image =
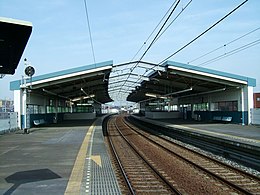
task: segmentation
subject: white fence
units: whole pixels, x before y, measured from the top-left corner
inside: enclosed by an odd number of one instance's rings
[[[251,109],[252,124],[256,125],[260,125],[260,108],[256,109],[258,108],[254,109]]]
[[[14,131],[18,129],[18,113],[16,112],[11,112],[9,113],[0,113],[0,134],[3,134],[7,132]]]

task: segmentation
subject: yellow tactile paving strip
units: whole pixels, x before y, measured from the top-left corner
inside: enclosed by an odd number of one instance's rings
[[[75,162],[68,182],[67,187],[64,194],[67,195],[71,195],[80,194],[80,190],[82,181],[85,163],[86,155],[87,155],[87,151],[90,139],[94,130],[96,121],[95,120],[87,132],[85,137],[83,141],[79,151]]]

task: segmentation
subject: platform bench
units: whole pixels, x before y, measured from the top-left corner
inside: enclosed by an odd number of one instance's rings
[[[223,116],[222,119],[222,121],[227,122],[231,122],[232,121],[232,117]]]
[[[228,116],[214,116],[213,119],[213,121],[217,121],[226,122],[231,122],[232,121],[232,117]]]
[[[39,120],[34,120],[33,122],[35,126],[39,126],[40,125],[45,124],[45,120],[43,119],[37,119]]]

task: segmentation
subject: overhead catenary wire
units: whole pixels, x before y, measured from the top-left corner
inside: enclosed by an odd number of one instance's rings
[[[166,24],[170,18],[180,2],[180,0],[178,0],[175,5],[174,7],[170,13],[161,27],[152,41],[145,51],[140,58],[135,66],[139,65],[138,64],[138,62],[140,62],[146,54],[151,47],[155,42],[155,41],[160,34]]]
[[[244,1],[240,4],[227,14],[212,25],[207,29],[197,36],[192,40],[179,49],[175,52],[166,58],[156,65],[154,65],[154,67],[158,65],[162,65],[165,62],[170,58],[178,53],[191,44],[205,34],[213,28],[218,24],[221,22],[237,10],[249,0],[246,0]],[[136,84],[138,81],[137,79]],[[143,73],[142,77],[144,75]]]
[[[84,0],[85,11],[87,20],[87,24],[88,28],[90,41],[91,45],[92,54],[93,56],[93,60],[96,68],[96,62],[94,48],[92,36],[91,31],[90,22],[88,13],[87,0]]]
[[[158,65],[161,65],[162,64],[167,60],[178,53],[191,44],[205,34],[213,28],[218,24],[222,22],[222,21],[233,13],[237,10],[249,0],[246,0],[244,1],[231,11],[215,23],[203,32],[196,37],[181,48],[165,59],[156,65],[154,65],[154,67]],[[241,48],[240,50],[247,49],[245,48]],[[139,79],[135,81],[137,82],[135,83],[138,83],[138,80],[141,80]],[[146,72],[142,75],[142,76],[146,74]],[[228,55],[232,55],[230,54],[232,53],[228,54]],[[240,51],[235,51],[238,52]],[[120,92],[119,90],[119,92],[118,95]],[[248,47],[250,47],[249,45]]]
[[[186,63],[189,64],[202,58],[219,50],[231,44],[232,43],[233,43],[253,33],[260,29],[260,27],[259,27],[255,29],[241,36],[240,36],[237,38],[219,47],[217,47],[217,48],[210,51],[192,60]]]
[[[183,11],[185,11],[186,8],[191,4],[192,0],[190,0],[182,9],[170,23],[169,25],[168,23],[168,25],[157,38],[155,41],[156,42],[165,32],[173,23],[175,21],[176,21],[177,18],[181,15]]]
[[[204,62],[196,66],[201,66],[217,61],[224,58],[232,55],[244,50],[259,44],[260,43],[260,39],[256,40],[244,45],[230,51],[218,56]]]
[[[154,44],[166,31],[177,19],[190,4],[191,4],[192,0],[190,0],[181,10],[171,22],[167,26],[162,32],[158,34],[157,38],[155,37],[152,44]],[[144,42],[143,46],[142,46],[134,57],[135,57],[146,43],[151,36],[157,28],[162,21],[166,16],[176,2],[177,1],[175,1],[164,16],[156,27],[145,42]],[[141,58],[131,69],[129,68],[127,69],[130,69],[130,72],[129,74],[131,74],[131,72],[134,68],[138,66],[141,60]],[[148,68],[151,70],[155,68],[155,66],[152,67],[153,68]],[[176,10],[177,5],[176,3],[174,10],[175,8]],[[141,76],[145,76],[144,75],[148,70],[147,68],[147,71]],[[123,86],[124,86],[126,82],[122,85]],[[158,63],[156,66],[159,66]],[[127,77],[126,81],[128,79]],[[136,80],[139,81],[139,80],[140,79]],[[138,82],[134,83],[137,84],[137,83]]]
[[[132,59],[129,64],[132,63],[132,62],[134,59],[142,49],[147,43],[149,39],[150,39],[152,35],[159,26],[160,24],[170,11],[176,2],[177,0],[174,1],[174,2],[162,18],[151,33],[150,34],[146,40],[136,53]],[[181,14],[190,4],[193,1],[191,0],[182,8],[182,9],[177,15],[171,22],[159,35],[155,40],[154,42],[156,42],[165,32]],[[126,68],[122,70],[128,70],[132,68]]]
[[[148,37],[144,42],[137,52],[136,53],[131,60],[129,64],[131,64],[135,58],[140,52],[147,43],[148,41],[154,33],[155,31],[159,26],[162,22],[163,20],[167,15],[175,4],[177,0],[175,0],[167,11],[159,22],[153,30]],[[126,69],[118,70],[119,71],[122,71],[129,70],[129,75],[126,80],[127,81],[129,79],[130,75],[133,71],[133,70],[136,66],[134,68],[132,67],[128,68],[130,67],[124,68]],[[124,86],[126,82],[125,82],[121,85]],[[138,65],[138,61],[137,61],[135,62],[133,63],[137,63]],[[112,72],[118,72],[116,71],[114,71]]]
[[[209,31],[224,20],[225,19],[237,10],[249,0],[246,0],[244,1],[231,11],[219,20],[212,25],[207,29],[200,34],[192,40],[179,49],[169,56],[167,57],[158,64],[162,64],[167,61],[167,60],[175,55],[191,44],[194,42]]]
[[[154,33],[155,31],[159,26],[162,22],[164,18],[165,18],[172,8],[176,2],[178,0],[175,0],[167,11],[159,22],[153,30],[148,37],[144,42],[142,45],[131,60],[132,62],[138,54],[146,44],[151,37]]]
[[[180,2],[180,0],[177,0],[177,3],[175,0],[174,4],[175,2],[175,5],[168,16],[159,30],[150,44],[140,58],[136,63],[137,64],[133,65],[127,78],[125,79],[128,80],[132,72],[138,65],[143,58],[154,43],[157,38],[162,30],[163,30],[164,27],[172,15],[176,8]],[[120,88],[119,92],[119,94],[121,90]],[[125,82],[124,84],[121,85],[124,86]]]

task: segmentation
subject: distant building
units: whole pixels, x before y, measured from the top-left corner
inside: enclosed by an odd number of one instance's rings
[[[13,112],[14,110],[14,101],[12,100],[0,100],[0,112]]]
[[[253,94],[254,98],[254,108],[260,108],[260,93],[255,93]]]

